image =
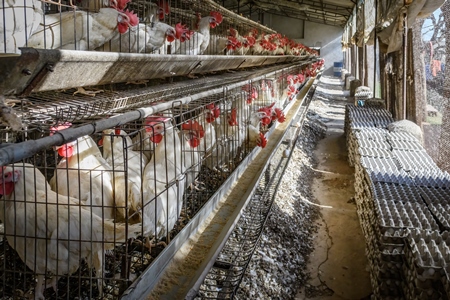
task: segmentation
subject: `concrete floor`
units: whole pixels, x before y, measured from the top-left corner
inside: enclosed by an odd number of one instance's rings
[[[321,208],[321,216],[318,221],[319,229],[316,238],[315,249],[311,256],[308,268],[312,277],[300,293],[296,295],[296,299],[302,300],[369,299],[372,292],[368,270],[368,264],[365,254],[365,244],[356,211],[356,206],[354,202],[354,169],[348,165],[344,131],[344,112],[345,104],[349,102],[344,96],[340,82],[323,76],[319,84],[316,96],[320,101],[320,107],[315,108],[314,100],[311,107],[318,115],[318,121],[324,123],[327,127],[326,137],[319,142],[314,153],[318,163],[317,170],[318,175],[313,184],[313,192],[316,200]]]

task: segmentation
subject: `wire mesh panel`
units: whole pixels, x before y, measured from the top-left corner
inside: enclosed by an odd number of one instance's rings
[[[6,240],[2,242],[2,297],[27,298],[33,286],[35,298],[40,299],[51,297],[62,298],[88,297],[89,298],[114,296],[127,287],[130,277],[129,264],[130,254],[125,242],[130,238],[138,236],[141,231],[141,225],[137,223],[133,225],[119,217],[114,203],[118,195],[114,195],[113,178],[124,176],[123,167],[117,166],[115,170],[103,157],[93,138],[88,135],[54,149],[50,148],[26,160],[2,167],[2,198],[1,209],[4,236]],[[59,128],[48,129],[46,134],[51,134]],[[124,189],[128,188],[126,183]]]
[[[97,298],[116,299],[145,272],[159,254],[189,222],[254,147],[264,147],[267,140],[266,133],[269,128],[284,120],[283,110],[290,100],[285,92],[294,81],[290,78],[302,71],[302,66],[292,66],[252,80],[245,80],[207,92],[194,94],[188,102],[178,101],[182,87],[169,92],[162,86],[152,92],[144,89],[142,98],[116,109],[97,108],[92,100],[85,103],[70,100],[67,106],[62,102],[53,103],[40,97],[40,104],[23,114],[25,127],[16,133],[6,126],[1,133],[2,147],[12,147],[25,158],[14,160],[15,164],[5,164],[2,169],[0,212],[5,239],[0,244],[1,298],[25,298],[32,294],[37,298]],[[135,114],[131,108],[149,103],[153,105]],[[24,150],[19,142],[33,142],[33,149]],[[11,161],[1,150],[1,161]],[[145,115],[141,112],[153,107],[153,113]],[[207,86],[198,86],[196,91],[202,91]],[[72,104],[75,112],[66,111]],[[107,105],[106,97],[99,102]]]
[[[18,2],[10,1],[3,1],[0,14],[1,34],[0,53],[20,53],[20,47],[30,47],[44,49],[59,49],[138,53],[177,54],[221,54],[240,55],[247,54],[270,55],[284,54],[295,55],[306,55],[314,51],[262,25],[231,12],[212,1],[164,0],[147,1],[143,0],[72,0],[68,1],[54,0],[26,0]],[[25,24],[19,26],[13,24]]]

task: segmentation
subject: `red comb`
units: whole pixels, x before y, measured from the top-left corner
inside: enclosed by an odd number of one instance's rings
[[[170,12],[170,7],[168,1],[164,0],[159,0],[158,2],[158,6],[163,9],[163,11],[167,16]]]
[[[72,123],[68,122],[65,122],[65,123],[55,126],[50,127],[50,135],[53,135],[56,131],[60,131],[61,130],[66,129],[72,126]]]
[[[259,146],[264,149],[267,144],[267,140],[263,133],[260,132],[259,135],[259,140],[258,138],[257,146]]]
[[[191,131],[195,131],[198,135],[202,139],[205,133],[204,132],[203,126],[198,123],[197,121],[190,120],[182,124],[182,130]]]
[[[218,12],[214,12],[216,11],[212,12],[211,11],[210,15],[215,18],[216,23],[220,24],[223,20],[223,16]]]
[[[177,23],[175,26],[176,38],[179,39],[186,30],[185,31],[185,26],[180,23]]]
[[[127,5],[130,1],[131,0],[117,0],[115,1],[111,1],[111,7],[112,7],[120,11],[123,11]]]
[[[232,108],[231,112],[228,119],[228,122],[230,126],[236,126],[238,125],[237,118],[237,110],[236,108]]]
[[[274,110],[276,115],[276,117],[278,121],[278,122],[283,123],[286,119],[283,111],[279,108],[275,108]]]
[[[154,125],[158,123],[162,123],[167,121],[169,118],[158,116],[148,116],[145,120],[145,125]]]
[[[139,23],[139,19],[137,15],[137,14],[133,13],[135,12],[133,11],[132,11],[127,10],[123,12],[129,17],[129,24],[132,26],[137,26]]]

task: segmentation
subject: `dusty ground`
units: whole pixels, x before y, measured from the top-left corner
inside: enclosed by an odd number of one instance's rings
[[[342,92],[342,87],[338,82],[324,76],[319,85],[314,100],[309,108],[315,113],[316,121],[324,124],[327,129],[325,138],[319,141],[314,151],[315,159],[317,163],[316,171],[318,176],[314,179],[312,187],[313,195],[320,208],[320,217],[316,222],[319,229],[316,235],[314,245],[307,267],[311,277],[294,299],[328,300],[335,299],[365,299],[370,297],[371,289],[369,274],[367,270],[368,263],[365,256],[364,241],[356,212],[356,207],[354,201],[354,170],[348,165],[345,138],[343,130],[344,120],[344,110],[347,100]]]
[[[353,183],[355,171],[347,164],[347,154],[343,130],[345,105],[348,101],[343,92],[339,81],[322,76],[318,86],[304,125],[283,178],[259,244],[248,266],[235,298],[240,300],[247,299],[263,300],[268,299],[325,300],[338,299],[369,299],[371,291],[363,238],[356,212]]]

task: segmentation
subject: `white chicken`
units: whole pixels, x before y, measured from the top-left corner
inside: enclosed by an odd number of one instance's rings
[[[211,103],[207,105],[203,114],[203,115],[206,122],[202,122],[206,125],[204,126],[205,130],[205,134],[202,142],[200,146],[200,150],[203,154],[208,151],[215,145],[216,141],[216,133],[214,125],[218,120],[220,116],[220,107],[215,105],[215,103]]]
[[[186,25],[181,25],[181,23],[175,24],[176,40],[172,41],[168,39],[165,40],[163,44],[156,53],[163,54],[175,54],[177,50],[178,49],[187,41],[194,35],[194,31],[190,30],[189,29]]]
[[[139,24],[137,30],[129,31],[124,34],[116,33],[112,39],[102,47],[98,47],[100,51],[125,52],[135,53],[140,52],[151,53],[161,48],[165,43],[169,44],[173,43],[176,39],[182,39],[183,35],[188,29],[180,23],[176,24],[175,28],[163,22],[158,22],[154,23],[151,23],[151,25]]]
[[[216,134],[216,142],[210,150],[206,152],[205,157],[204,164],[210,169],[222,168],[223,166],[228,164],[235,157],[237,146],[242,138],[240,134],[236,108],[233,108],[229,111],[221,111],[220,122],[215,122],[214,127]]]
[[[45,288],[52,286],[56,290],[58,276],[69,275],[75,272],[79,267],[81,259],[85,259],[89,265],[95,269],[98,280],[99,293],[102,294],[103,259],[105,250],[112,250],[116,244],[125,242],[127,237],[134,237],[136,232],[140,232],[140,224],[127,227],[123,224],[119,225],[92,214],[89,210],[79,206],[77,200],[59,195],[52,191],[48,185],[43,174],[33,166],[29,164],[18,163],[3,167],[0,171],[0,192],[2,196],[0,208],[0,216],[4,225],[5,235],[11,247],[15,249],[20,257],[31,270],[37,274],[37,283],[35,289],[35,299],[45,299],[43,293]],[[45,277],[48,271],[54,275],[50,284],[44,285]]]
[[[233,28],[229,28],[229,34],[230,32],[229,40],[229,44],[232,44],[231,45],[228,50],[228,54],[233,55],[245,55],[249,48],[245,48],[243,44],[247,42],[246,38],[242,37],[238,32],[237,30]]]
[[[69,11],[56,14],[49,14],[44,16],[44,23],[30,38],[28,42],[29,47],[52,49],[93,50],[109,41],[114,35],[116,31],[122,34],[128,31],[129,27],[137,26],[139,22],[137,15],[127,10],[122,12],[122,10],[130,0],[119,0],[115,1],[111,1],[112,8],[101,8],[98,13],[90,13],[83,11]]]
[[[206,53],[211,54],[224,55],[226,51],[228,42],[228,36],[212,35],[210,37],[210,42],[207,47],[205,51]]]
[[[201,165],[202,154],[200,150],[201,148],[200,146],[205,135],[205,132],[202,125],[200,125],[198,121],[194,120],[189,120],[181,125],[181,134],[180,138],[185,140],[182,151],[183,153],[183,163],[185,167],[186,181],[186,186],[192,189],[196,187],[194,184],[196,178],[200,171]]]
[[[52,190],[61,195],[69,196],[78,199],[81,205],[90,208],[93,213],[105,219],[114,219],[115,213],[112,180],[111,167],[105,160],[95,142],[90,136],[83,136],[72,142],[57,147],[58,153],[63,158],[58,164],[53,177],[51,178],[50,183]],[[54,132],[67,128],[72,124],[68,123],[51,129]]]
[[[146,119],[145,124],[147,132],[153,142],[157,144],[155,151],[150,161],[145,167],[143,181],[144,198],[141,207],[141,213],[144,237],[152,236],[158,239],[166,236],[169,241],[169,232],[174,226],[180,215],[182,206],[185,185],[184,168],[182,164],[181,143],[177,129],[173,126],[170,118],[150,116]],[[151,243],[148,239],[147,247],[151,248]]]
[[[210,40],[210,28],[214,28],[221,23],[223,19],[222,15],[218,12],[211,12],[209,16],[200,18],[200,14],[198,14],[198,31],[193,33],[193,34],[190,38],[188,43],[181,44],[181,42],[176,42],[175,45],[174,54],[181,54],[196,55],[203,54],[207,48],[209,44]]]
[[[27,42],[31,35],[38,29],[43,17],[42,2],[38,0],[5,0],[0,2],[0,38],[0,53],[20,53],[19,47],[27,46]]]
[[[131,150],[132,140],[123,130],[117,129],[109,129],[103,131],[103,136],[102,140],[103,148],[103,155],[106,161],[112,168],[113,172],[112,185],[113,185],[115,205],[119,212],[122,218],[126,219],[131,215],[138,210],[141,202],[142,189],[142,177],[143,171],[148,161],[145,155],[138,151]]]
[[[153,143],[148,135],[146,130],[142,129],[137,132],[136,136],[132,138],[133,148],[134,151],[138,151],[143,153],[145,156],[148,162],[151,158],[155,148],[155,143]]]
[[[257,146],[258,146],[264,149],[267,144],[267,139],[264,134],[260,131],[260,128],[261,120],[265,118],[266,114],[262,112],[253,112],[251,114],[247,124],[246,128],[244,127],[247,132],[246,137],[247,135],[247,139],[245,139],[246,143],[245,143],[249,150],[250,149],[251,149]]]

